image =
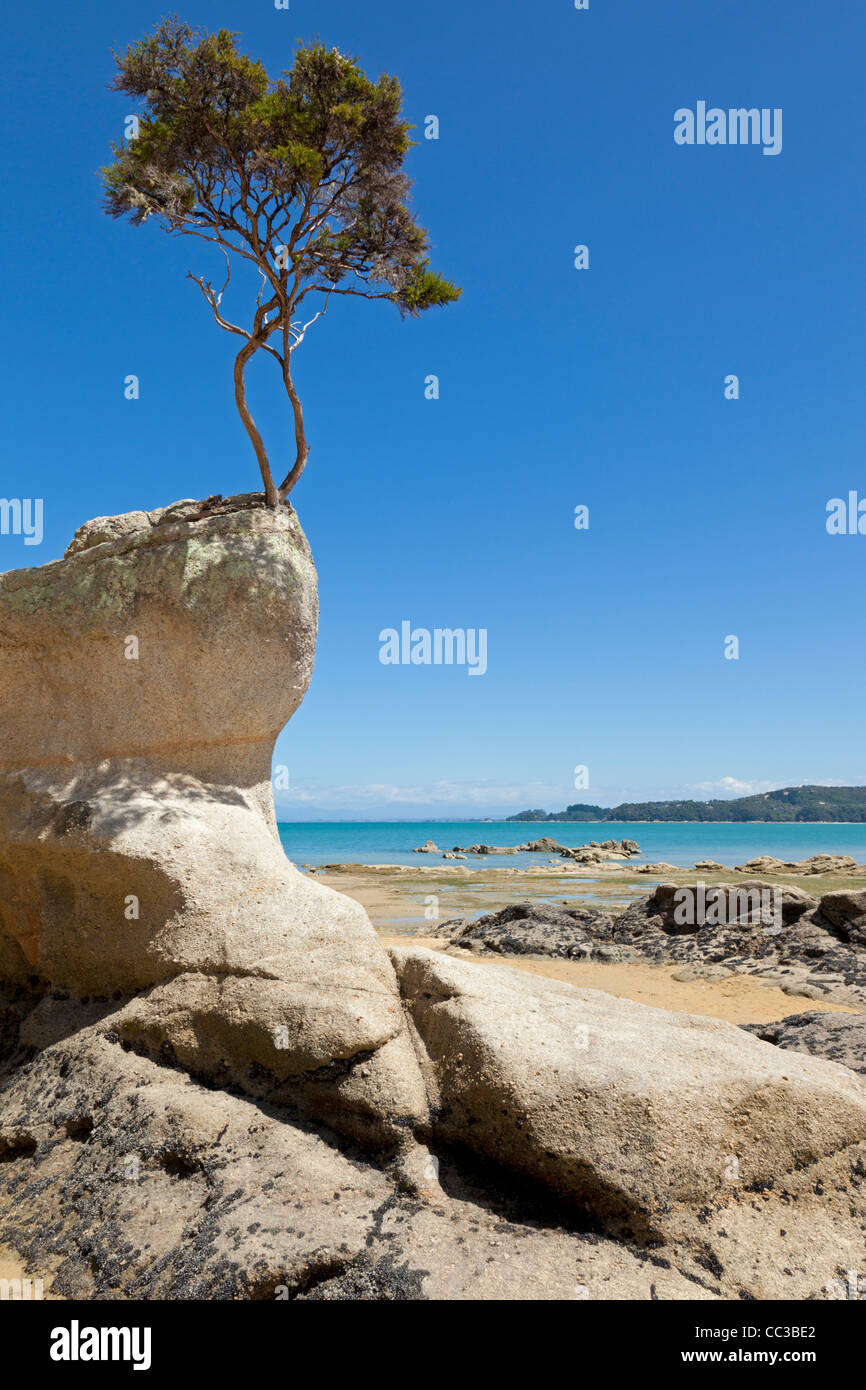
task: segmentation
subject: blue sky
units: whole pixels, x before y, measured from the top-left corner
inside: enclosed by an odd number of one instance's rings
[[[458,305],[403,323],[392,306],[342,300],[308,335],[296,366],[313,452],[295,501],[320,571],[321,627],[316,671],[306,701],[276,745],[292,784],[277,800],[283,818],[499,815],[534,805],[726,794],[804,782],[863,783],[863,536],[828,536],[826,501],[866,487],[864,457],[864,108],[861,95],[866,13],[850,2],[592,0],[584,13],[567,0],[524,3],[292,1],[288,13],[260,0],[182,6],[187,22],[241,30],[243,46],[274,72],[289,65],[296,39],[317,37],[359,57],[369,73],[396,72],[421,143],[409,155],[418,215],[433,237],[434,264],[465,287]],[[190,497],[255,489],[259,474],[231,398],[232,347],[185,273],[219,274],[205,246],[105,218],[96,174],[134,105],[108,88],[112,51],[143,35],[167,12],[157,5],[84,3],[68,8],[16,7],[5,19],[3,248],[7,355],[3,495],[46,499],[43,545],[0,536],[2,569],[55,559],[83,519]],[[783,109],[783,151],[674,144],[674,111],[698,104]],[[417,627],[486,628],[489,669],[474,679],[464,667],[381,665],[378,633],[405,620]],[[250,402],[279,468],[291,439],[289,408],[266,364],[251,377]],[[421,139],[427,114],[440,117],[439,141]],[[123,399],[126,374],[140,376],[140,400]],[[575,245],[589,245],[590,270],[573,269]],[[590,506],[589,530],[573,528],[575,505]],[[723,659],[726,635],[740,637],[740,660]],[[740,377],[740,400],[724,399],[727,374]],[[573,789],[575,765],[589,767],[589,789]],[[440,399],[424,399],[428,374],[440,377]]]

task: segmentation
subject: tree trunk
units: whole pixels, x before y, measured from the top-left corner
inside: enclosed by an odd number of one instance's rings
[[[241,418],[254,448],[264,484],[267,505],[274,510],[278,507],[281,499],[275,486],[264,444],[246,404],[244,374],[246,364],[259,345],[251,341],[245,344],[235,359],[234,372],[235,400]]]
[[[284,382],[291,401],[295,423],[296,457],[294,465],[280,486],[278,492],[279,499],[283,501],[295,486],[304,470],[309,453],[309,447],[306,442],[301,404],[291,375],[288,355],[285,360]]]

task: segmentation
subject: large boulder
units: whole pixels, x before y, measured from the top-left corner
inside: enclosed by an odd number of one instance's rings
[[[642,1239],[662,1233],[679,1208],[695,1210],[724,1193],[732,1163],[742,1184],[767,1183],[866,1138],[866,1086],[843,1066],[777,1050],[722,1021],[671,1013],[499,966],[457,960],[420,947],[391,951],[405,1002],[421,1045],[436,1134],[548,1185],[610,1229]]]
[[[156,512],[98,519],[78,531],[65,560],[0,576],[0,980],[85,995],[136,995],[118,1027],[127,1041],[214,1078],[255,1089],[290,1086],[293,1098],[345,1128],[379,1136],[400,1133],[424,1112],[424,1097],[390,965],[364,910],[353,901],[300,874],[283,854],[275,825],[270,766],[275,738],[305,695],[314,659],[317,616],[316,577],[309,546],[293,510],[269,511],[254,497],[212,505],[186,502]]]
[[[581,959],[611,959],[611,918],[601,911],[580,907],[571,908],[535,902],[514,904],[494,913],[471,919],[455,919],[439,927],[439,935],[450,938],[452,944],[513,955],[526,954]]]
[[[86,1008],[71,1000],[61,1010],[67,1036],[49,1043],[48,1019],[30,1019],[25,1037],[47,1045],[7,1081],[0,1110],[0,1247],[15,1250],[31,1272],[53,1278],[51,1294],[80,1299],[334,1300],[709,1299],[722,1293],[695,1250],[654,1264],[620,1243],[542,1220],[504,1184],[479,1188],[446,1156],[434,1200],[417,1200],[394,1168],[374,1164],[308,1123],[297,1125],[284,1111],[227,1090],[204,1087],[182,1072],[132,1054],[113,1041],[115,1016],[82,1027]]]
[[[781,941],[787,942],[791,928],[818,908],[818,900],[796,887],[749,879],[737,884],[683,887],[663,881],[652,893],[630,904],[616,919],[613,926],[613,941],[618,945],[631,948],[645,958],[658,963],[704,961],[712,963],[768,961],[777,957]]]
[[[858,891],[836,891],[825,894],[820,901],[820,915],[833,931],[844,941],[857,946],[866,946],[866,890]]]

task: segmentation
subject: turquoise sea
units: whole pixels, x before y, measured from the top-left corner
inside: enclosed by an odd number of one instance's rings
[[[631,862],[662,861],[691,867],[697,861],[709,858],[730,867],[765,853],[791,861],[826,852],[853,856],[858,862],[866,862],[866,824],[660,823],[511,823],[484,821],[284,823],[279,824],[280,837],[288,857],[298,865],[354,862],[368,864],[420,864],[436,862],[439,856],[415,855],[412,850],[430,838],[441,850],[478,843],[510,847],[547,835],[572,848],[593,841],[632,839],[641,846],[641,855]],[[545,856],[522,854],[503,858],[496,856],[473,859],[469,863],[515,867],[543,862]]]

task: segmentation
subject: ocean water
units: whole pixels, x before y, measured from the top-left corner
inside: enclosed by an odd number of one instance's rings
[[[279,825],[280,839],[289,858],[298,865],[354,862],[363,864],[420,865],[441,862],[441,856],[413,854],[413,849],[431,839],[441,850],[478,843],[511,847],[546,835],[571,848],[594,841],[630,839],[640,844],[641,852],[632,862],[662,861],[687,867],[707,858],[731,867],[763,854],[794,861],[819,853],[845,854],[866,863],[866,824],[654,823],[552,823],[436,822],[284,822]],[[520,867],[546,862],[547,856],[523,853],[519,855],[474,857],[466,861],[468,865]]]

